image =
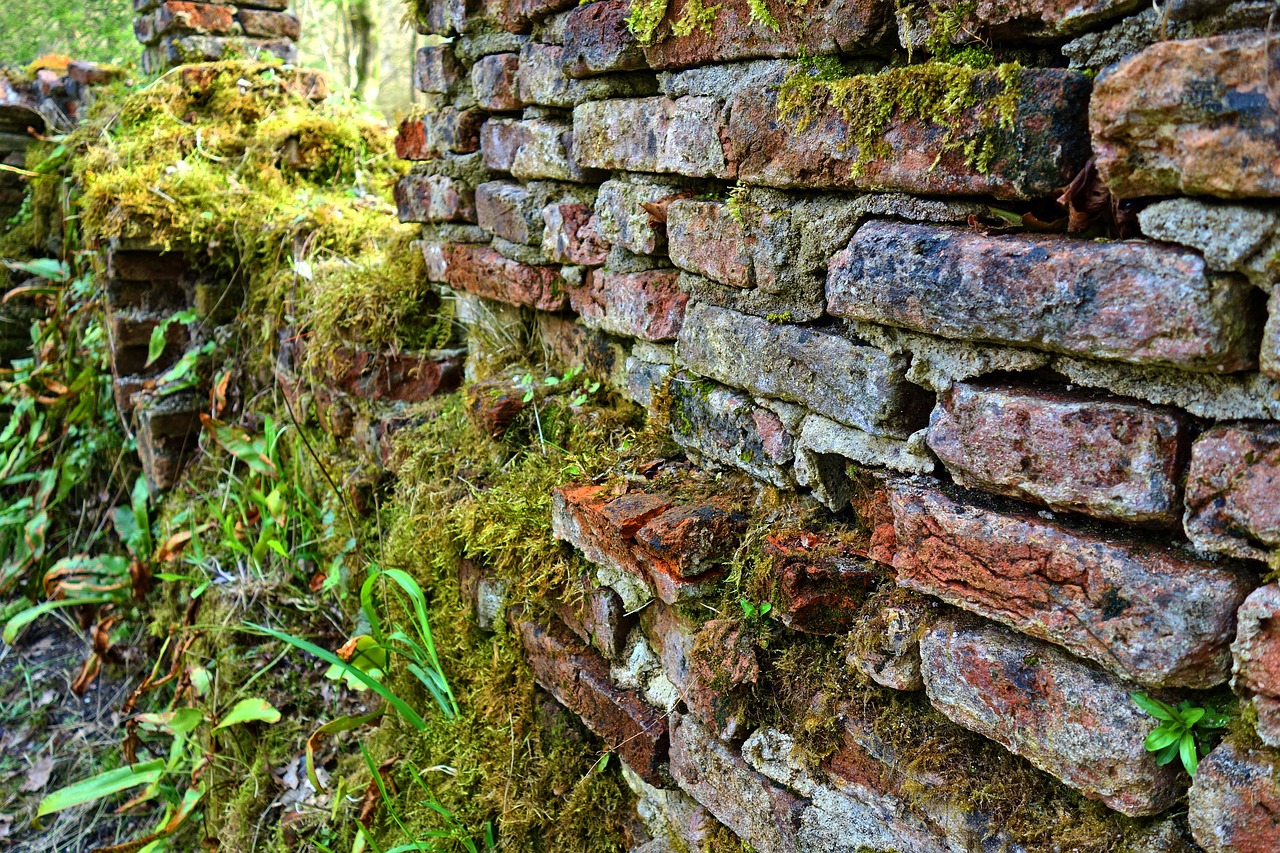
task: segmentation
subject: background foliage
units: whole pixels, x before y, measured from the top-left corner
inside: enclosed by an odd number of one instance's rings
[[[136,62],[141,52],[132,32],[132,0],[6,0],[0,7],[0,61],[23,66],[45,54],[56,53],[89,60],[125,65]]]

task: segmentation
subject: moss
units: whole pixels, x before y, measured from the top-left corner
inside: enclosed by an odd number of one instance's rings
[[[687,36],[696,31],[700,31],[706,34],[713,34],[716,14],[721,9],[721,4],[704,4],[703,0],[686,0],[682,16],[672,24],[672,33],[679,37]]]
[[[791,311],[776,313],[770,313],[766,314],[766,320],[771,323],[778,324],[785,324],[792,323],[794,319]]]
[[[927,122],[940,130],[939,158],[949,151],[959,152],[967,164],[986,174],[1006,145],[1005,137],[1013,130],[1020,97],[1021,66],[1012,62],[985,70],[943,62],[931,62],[832,80],[815,76],[801,67],[778,88],[778,111],[780,119],[794,125],[801,133],[832,114],[840,116],[847,127],[843,148],[857,151],[853,166],[854,176],[860,175],[869,163],[892,156],[892,150],[884,135],[893,122]],[[962,132],[955,129],[960,121],[972,128]]]
[[[760,23],[775,33],[780,31],[780,27],[778,22],[766,4],[765,0],[747,0],[750,13],[750,21]]]
[[[648,46],[655,43],[658,31],[666,15],[669,0],[632,0],[630,11],[626,20],[629,29],[641,45]]]

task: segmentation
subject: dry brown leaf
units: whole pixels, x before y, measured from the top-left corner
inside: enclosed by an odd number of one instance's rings
[[[47,785],[54,768],[54,760],[52,756],[44,756],[35,762],[28,771],[25,780],[19,788],[20,793],[33,793],[43,790]]]

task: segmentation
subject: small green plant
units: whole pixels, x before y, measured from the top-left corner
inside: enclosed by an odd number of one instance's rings
[[[743,597],[738,600],[745,619],[750,622],[758,621],[765,618],[772,610],[772,604],[766,601],[758,604],[753,603],[748,599]]]
[[[128,802],[122,810],[156,799],[164,800],[166,806],[157,826],[148,834],[131,842],[129,849],[160,850],[162,842],[176,834],[194,814],[208,792],[208,782],[198,771],[214,750],[211,744],[221,731],[251,722],[276,723],[281,719],[281,713],[263,698],[242,698],[221,714],[207,714],[190,707],[163,712],[139,714],[134,720],[140,730],[169,737],[167,750],[156,746],[149,750],[158,757],[109,770],[56,791],[42,800],[37,811],[37,819],[71,807],[95,801],[134,788],[143,787],[143,791]]]
[[[1211,708],[1196,706],[1185,700],[1176,707],[1142,694],[1131,694],[1132,700],[1146,712],[1161,722],[1147,737],[1144,743],[1146,750],[1156,754],[1156,763],[1163,767],[1178,757],[1189,775],[1195,776],[1200,754],[1209,748],[1207,730],[1222,729],[1228,722],[1231,716]]]

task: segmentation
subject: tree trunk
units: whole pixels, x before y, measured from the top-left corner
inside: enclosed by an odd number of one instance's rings
[[[352,38],[350,61],[352,88],[355,96],[368,103],[373,103],[377,99],[380,81],[379,30],[378,12],[375,0],[350,0],[348,7],[348,21]]]

